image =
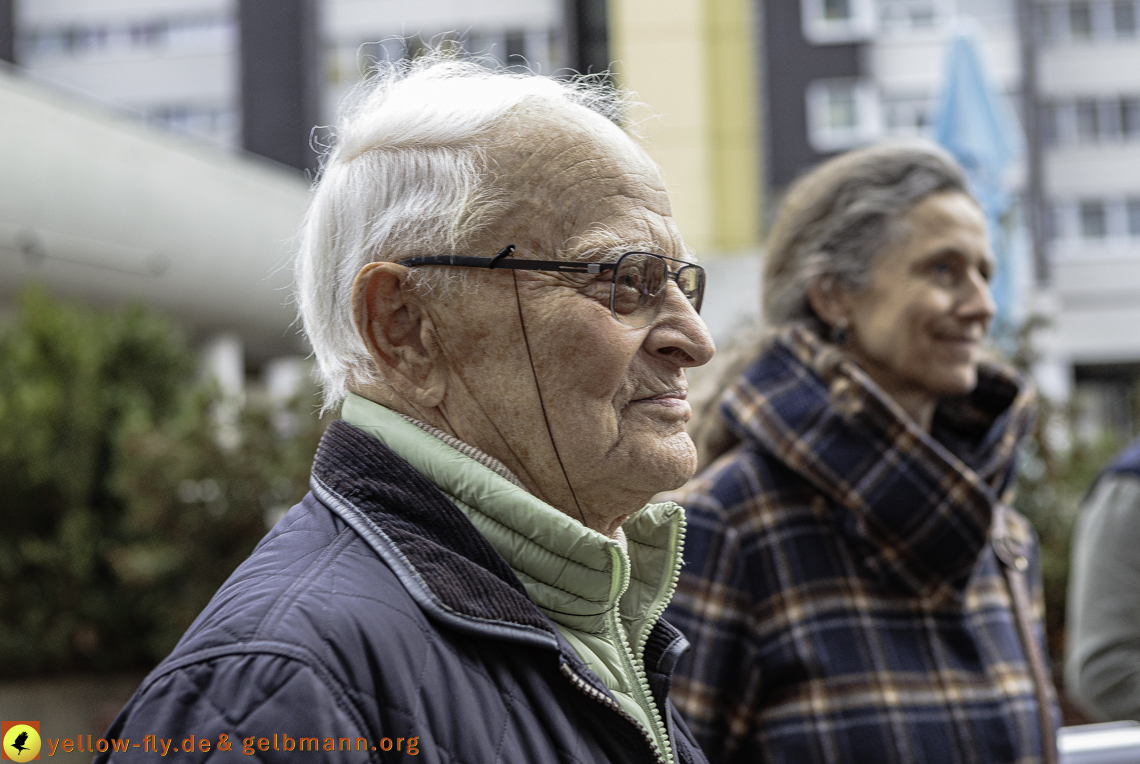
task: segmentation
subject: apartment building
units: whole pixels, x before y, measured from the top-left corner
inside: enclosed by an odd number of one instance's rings
[[[1046,339],[1047,363],[1059,393],[1074,383],[1093,420],[1112,423],[1126,422],[1140,376],[1140,5],[1134,0],[1047,0],[1037,5],[1037,32],[1039,36],[1040,130],[1044,145],[1044,189],[1051,270],[1049,307],[1054,311],[1054,328]]]
[[[240,105],[236,3],[231,0],[26,0],[15,4],[15,58],[23,70],[32,77],[98,103],[139,116],[150,123],[224,146],[240,146]]]
[[[962,31],[974,36],[991,85],[1023,126],[1027,117],[1023,45],[1031,33],[1036,62],[1036,125],[1040,148],[1043,268],[1024,261],[1021,315],[1038,314],[1051,323],[1036,338],[1042,357],[1035,371],[1041,390],[1054,399],[1065,399],[1075,392],[1086,411],[1090,429],[1125,426],[1140,376],[1140,7],[1135,0],[803,0],[793,3],[765,2],[762,59],[766,76],[766,184],[772,199],[797,175],[833,153],[888,137],[930,136],[943,77],[948,39]],[[1010,189],[1024,193],[1029,168],[1025,156],[1009,175]]]
[[[290,54],[278,30],[256,37],[246,14],[289,6],[308,11],[292,26],[316,39],[310,108],[307,124],[331,124],[341,97],[377,63],[407,57],[429,43],[453,45],[501,62],[552,73],[561,66],[599,71],[615,60],[618,80],[638,91],[662,117],[648,126],[650,146],[675,194],[678,218],[701,253],[747,249],[757,226],[734,204],[771,209],[791,180],[829,155],[882,138],[928,135],[937,109],[948,39],[962,31],[973,35],[991,85],[1020,124],[1027,124],[1022,49],[1029,29],[1036,49],[1036,123],[1040,149],[1043,269],[1023,262],[1022,315],[1035,311],[1052,322],[1039,336],[1038,380],[1045,393],[1061,400],[1077,389],[1100,422],[1123,421],[1140,368],[1140,0],[740,0],[689,0],[659,7],[636,0],[264,0],[25,0],[16,4],[14,53],[30,76],[141,117],[152,124],[228,148],[247,147],[298,167],[313,167],[307,127],[293,130],[291,155],[258,148],[248,134],[254,112],[271,113],[282,105],[250,105],[247,94],[266,90],[241,83],[260,63],[263,77],[281,79],[272,56]],[[725,297],[725,325],[735,313],[755,313],[752,286]],[[759,69],[756,107],[749,105],[749,78],[729,76],[742,67]],[[1011,191],[1024,191],[1029,165],[1024,159],[1008,173]],[[749,261],[739,279],[728,261],[725,281],[751,284],[756,263]],[[756,190],[740,172],[749,172],[762,161]],[[741,135],[763,144],[750,152],[739,145]],[[682,51],[688,58],[682,72],[669,69]]]
[[[505,65],[522,65],[541,73],[553,73],[566,64],[565,41],[561,34],[562,8],[560,0],[485,0],[475,3],[452,0],[408,0],[381,2],[373,0],[323,0],[321,32],[325,47],[326,89],[324,97],[324,112],[330,119],[346,93],[373,65],[413,56],[427,45],[450,45]]]
[[[771,1],[763,3],[762,63],[765,70],[767,157],[767,187],[776,193],[805,170],[834,153],[888,137],[927,136],[933,122],[945,66],[946,42],[958,32],[973,34],[994,88],[1016,109],[1021,77],[1015,0],[802,0],[790,3]]]
[[[14,182],[0,200],[0,307],[29,280],[40,280],[58,293],[105,304],[137,299],[178,317],[200,344],[206,364],[229,391],[238,393],[247,372],[260,369],[270,377],[297,378],[296,353],[305,349],[292,324],[286,263],[307,195],[307,179],[288,167],[315,171],[317,156],[309,141],[314,126],[333,123],[340,98],[378,62],[413,55],[418,47],[443,41],[507,64],[521,63],[549,72],[568,60],[578,64],[594,37],[561,35],[561,0],[488,0],[478,3],[438,0],[25,0],[1,0],[0,55],[18,66],[2,73],[6,106],[19,110],[5,124],[35,131],[35,140],[8,144]],[[583,25],[597,15],[597,2],[582,0],[570,6]],[[54,162],[44,159],[49,135],[61,142]],[[212,205],[222,208],[199,220],[196,212]],[[272,166],[249,153],[274,159]],[[158,129],[149,132],[132,117]]]
[[[22,69],[33,77],[83,97],[138,116],[149,123],[225,147],[245,147],[287,163],[312,168],[312,163],[258,149],[259,137],[250,135],[251,111],[272,110],[277,121],[291,111],[308,112],[305,133],[315,124],[331,124],[343,95],[377,63],[409,56],[428,44],[452,44],[505,64],[524,64],[543,73],[579,63],[570,48],[577,43],[564,35],[562,0],[486,0],[477,4],[453,0],[108,0],[24,0],[15,5],[15,57]],[[279,83],[311,100],[312,104],[257,103]],[[572,7],[588,12],[589,3],[577,2]],[[292,71],[297,60],[305,71]]]

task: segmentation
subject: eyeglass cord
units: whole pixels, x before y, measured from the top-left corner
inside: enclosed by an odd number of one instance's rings
[[[546,429],[559,466],[574,502],[582,523],[584,527],[588,528],[581,508],[561,458],[560,453],[553,435],[548,416],[545,408],[544,401],[530,349],[529,340],[521,307],[516,271],[512,271],[517,310],[528,359]],[[594,617],[606,614],[620,604],[615,600],[614,604],[604,610],[594,613],[573,613],[556,610],[549,608],[543,608],[549,612],[562,615],[584,617]]]

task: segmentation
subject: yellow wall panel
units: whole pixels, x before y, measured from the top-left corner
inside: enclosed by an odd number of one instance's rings
[[[649,152],[661,167],[673,202],[674,214],[689,244],[702,254],[754,248],[758,243],[760,214],[759,149],[756,101],[756,73],[750,0],[610,0],[610,41],[616,79],[655,115],[638,124]],[[637,122],[646,116],[635,111],[632,117]]]

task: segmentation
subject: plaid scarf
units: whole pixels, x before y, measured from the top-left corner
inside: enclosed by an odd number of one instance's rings
[[[803,764],[1028,763],[1040,761],[1039,732],[1031,670],[1021,648],[1009,593],[989,541],[995,504],[1012,494],[1016,448],[1032,424],[1033,394],[1011,370],[982,365],[976,389],[966,397],[940,402],[929,434],[923,431],[851,361],[801,325],[782,330],[723,398],[720,412],[742,441],[672,499],[687,507],[689,522],[683,575],[667,617],[687,634],[694,648],[680,664],[673,695],[711,761]],[[1029,545],[1039,624],[1041,599],[1035,535],[1025,519],[1008,511],[1009,532]]]

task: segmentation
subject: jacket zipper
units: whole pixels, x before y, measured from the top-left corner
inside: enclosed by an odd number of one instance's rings
[[[660,751],[650,732],[644,729],[643,725],[638,722],[620,707],[617,702],[605,694],[596,689],[572,669],[567,662],[563,661],[559,663],[561,673],[568,678],[575,687],[585,695],[617,713],[624,719],[633,725],[638,731],[654,755],[655,761],[659,764],[669,764]]]

